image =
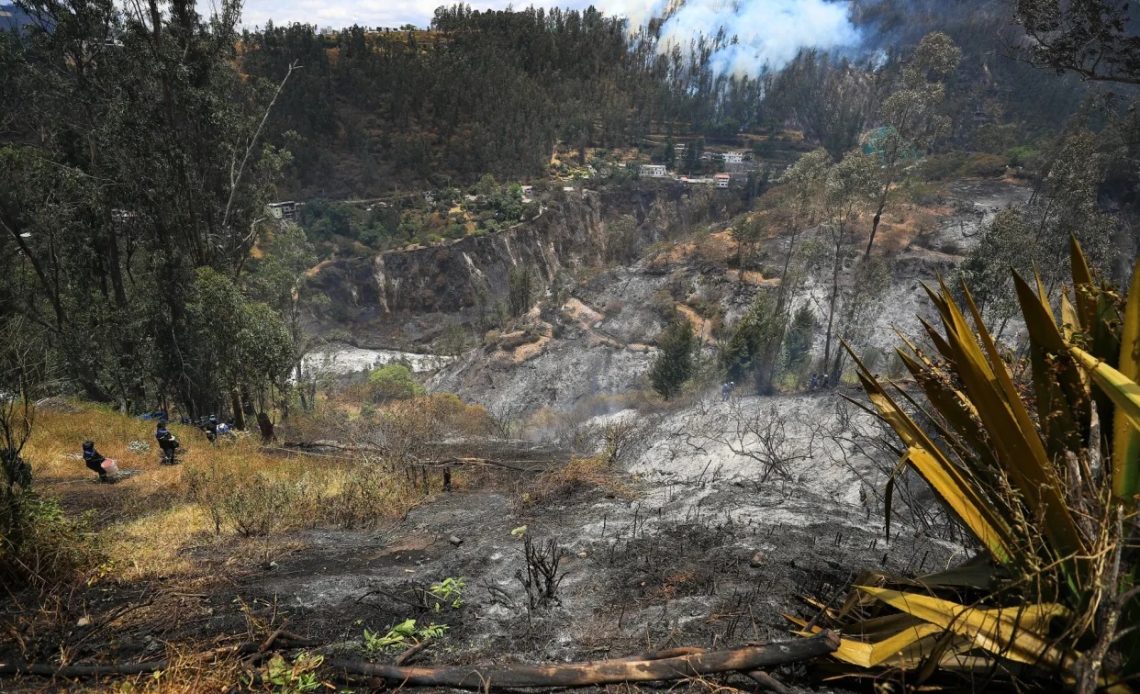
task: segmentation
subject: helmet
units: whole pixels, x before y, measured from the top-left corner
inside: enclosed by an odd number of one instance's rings
[[[84,450],[90,450],[94,448],[94,442],[91,440],[85,440],[82,445]]]

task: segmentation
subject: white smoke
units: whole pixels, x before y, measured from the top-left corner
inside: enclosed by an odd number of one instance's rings
[[[670,15],[660,30],[659,53],[670,52],[675,46],[687,52],[693,40],[703,36],[710,39],[721,33],[732,42],[716,51],[711,57],[711,67],[717,75],[757,76],[766,69],[777,70],[788,64],[802,48],[830,50],[856,45],[859,41],[859,32],[851,21],[849,3],[826,0],[613,0],[604,4],[608,11],[628,18],[631,31],[644,30],[652,19]]]

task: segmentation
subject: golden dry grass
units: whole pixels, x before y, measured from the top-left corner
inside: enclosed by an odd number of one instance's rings
[[[153,422],[127,417],[100,406],[78,405],[71,410],[40,410],[24,455],[32,466],[37,490],[59,501],[68,511],[93,513],[109,568],[119,580],[192,577],[203,570],[181,550],[193,545],[235,544],[230,550],[241,554],[243,544],[265,545],[265,539],[236,538],[233,518],[223,517],[220,533],[211,510],[222,516],[232,493],[243,489],[253,499],[262,487],[285,490],[286,506],[267,510],[255,502],[251,513],[273,511],[271,534],[315,525],[363,526],[399,517],[422,498],[403,475],[393,474],[378,466],[357,461],[282,456],[261,447],[255,437],[246,436],[211,447],[201,432],[191,427],[171,425],[184,447],[180,466],[161,466],[156,445],[141,454],[128,448],[133,440],[153,444]],[[99,485],[80,457],[82,442],[90,437],[103,455],[117,461],[121,470],[137,471],[131,477],[113,485]],[[230,503],[231,515],[242,512],[240,504]],[[203,490],[195,495],[190,483],[194,479]]]
[[[561,499],[565,499],[578,492],[594,489],[601,490],[604,494],[625,497],[633,495],[627,486],[623,484],[620,475],[599,455],[595,456],[574,458],[568,463],[543,473],[522,489],[519,495],[519,502],[522,508],[535,508],[547,503]]]

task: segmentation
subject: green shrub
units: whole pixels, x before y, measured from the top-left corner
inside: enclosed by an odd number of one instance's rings
[[[405,399],[421,395],[426,391],[414,379],[412,372],[409,367],[401,363],[390,363],[373,370],[369,375],[369,389],[373,402],[382,402]]]
[[[1037,165],[1040,155],[1037,149],[1028,145],[1021,145],[1007,150],[1005,155],[1009,165],[1013,167],[1033,168]]]
[[[98,545],[91,514],[69,516],[55,501],[43,498],[31,491],[21,491],[9,497],[10,511],[20,525],[19,532],[0,535],[0,583],[16,590],[23,586],[44,593],[71,582],[85,572],[99,565],[103,558]]]
[[[238,533],[247,537],[268,535],[281,527],[297,515],[297,505],[311,496],[304,478],[297,481],[274,479],[260,473],[239,481],[222,494],[219,500],[224,515]]]
[[[950,152],[928,156],[924,159],[921,165],[922,176],[927,180],[944,180],[958,176],[966,158],[966,154],[962,152]]]
[[[999,177],[1005,173],[1006,165],[1006,158],[995,154],[975,153],[968,156],[961,168],[961,175],[975,177]]]

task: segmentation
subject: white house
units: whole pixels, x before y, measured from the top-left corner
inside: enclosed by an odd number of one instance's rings
[[[281,202],[270,203],[266,205],[266,212],[275,219],[286,221],[295,221],[297,217],[297,210],[298,206],[295,201],[283,201]]]
[[[728,174],[723,173],[719,173],[714,175],[715,184],[717,188],[728,188],[732,177]]]
[[[744,159],[745,153],[742,151],[725,152],[722,159],[726,164],[731,163],[741,163]]]
[[[640,176],[655,178],[665,177],[667,174],[666,166],[662,164],[644,164],[640,166]]]

